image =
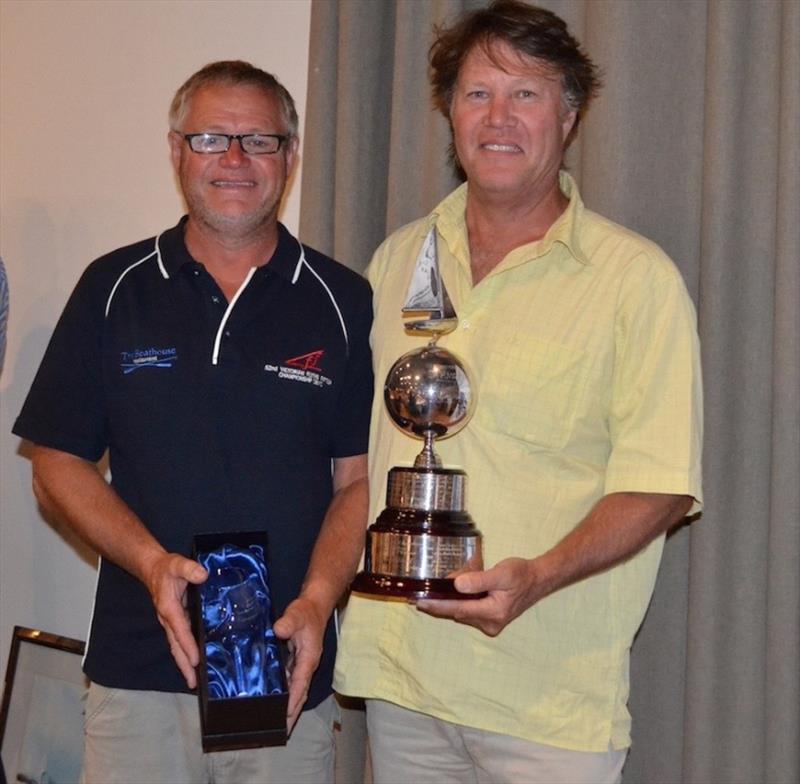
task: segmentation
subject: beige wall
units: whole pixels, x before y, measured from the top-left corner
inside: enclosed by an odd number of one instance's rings
[[[175,222],[182,211],[167,158],[167,107],[176,87],[200,65],[215,59],[244,58],[278,75],[296,99],[302,123],[306,91],[310,0],[0,0],[0,251],[7,266],[11,289],[9,341],[0,388],[0,668],[4,671],[12,626],[19,623],[85,640],[95,575],[92,555],[73,546],[40,517],[30,492],[30,465],[10,431],[65,300],[85,265],[100,253],[154,234]],[[282,217],[293,232],[298,225],[300,177],[296,176]]]

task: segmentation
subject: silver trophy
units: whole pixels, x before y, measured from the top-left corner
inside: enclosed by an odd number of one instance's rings
[[[364,568],[352,585],[354,591],[375,596],[393,596],[413,600],[428,598],[480,598],[486,594],[461,594],[454,588],[454,573],[482,568],[481,535],[465,508],[466,474],[461,470],[444,468],[434,449],[435,439],[453,436],[467,424],[474,408],[472,385],[463,363],[452,353],[436,345],[437,338],[454,330],[459,323],[438,270],[435,227],[431,229],[418,257],[403,313],[415,319],[405,324],[408,333],[430,337],[427,346],[406,353],[397,360],[388,373],[384,387],[384,401],[391,420],[408,435],[424,440],[423,448],[412,467],[396,466],[389,471],[385,509],[367,532]]]

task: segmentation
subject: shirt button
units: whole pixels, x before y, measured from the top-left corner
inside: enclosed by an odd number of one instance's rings
[[[224,333],[224,337],[226,338],[230,338],[230,331],[226,330]]]
[[[195,276],[199,276],[200,273],[199,270],[195,269],[193,272]]]
[[[467,321],[464,321],[463,323],[463,327],[465,330],[469,330],[471,327],[471,322]]]
[[[218,296],[214,295],[212,297],[212,302],[215,304],[219,304],[220,300],[220,299]]]

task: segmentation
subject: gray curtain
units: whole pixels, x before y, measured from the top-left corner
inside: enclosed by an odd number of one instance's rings
[[[706,389],[705,509],[701,519],[674,532],[668,541],[652,605],[633,649],[631,705],[634,743],[624,774],[624,782],[795,782],[800,780],[800,268],[800,2],[792,0],[544,0],[540,3],[563,16],[605,73],[605,86],[567,158],[589,206],[659,242],[679,265],[698,308]],[[361,270],[384,235],[428,211],[456,183],[447,164],[448,127],[431,109],[426,74],[432,25],[485,2],[475,0],[314,0],[303,176],[301,233],[305,241]]]

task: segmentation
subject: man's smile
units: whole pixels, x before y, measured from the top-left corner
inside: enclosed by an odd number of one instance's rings
[[[211,184],[215,187],[224,188],[252,188],[256,186],[255,182],[251,180],[212,180]]]
[[[521,153],[522,149],[518,145],[510,143],[503,143],[492,142],[481,144],[479,148],[494,152]]]

